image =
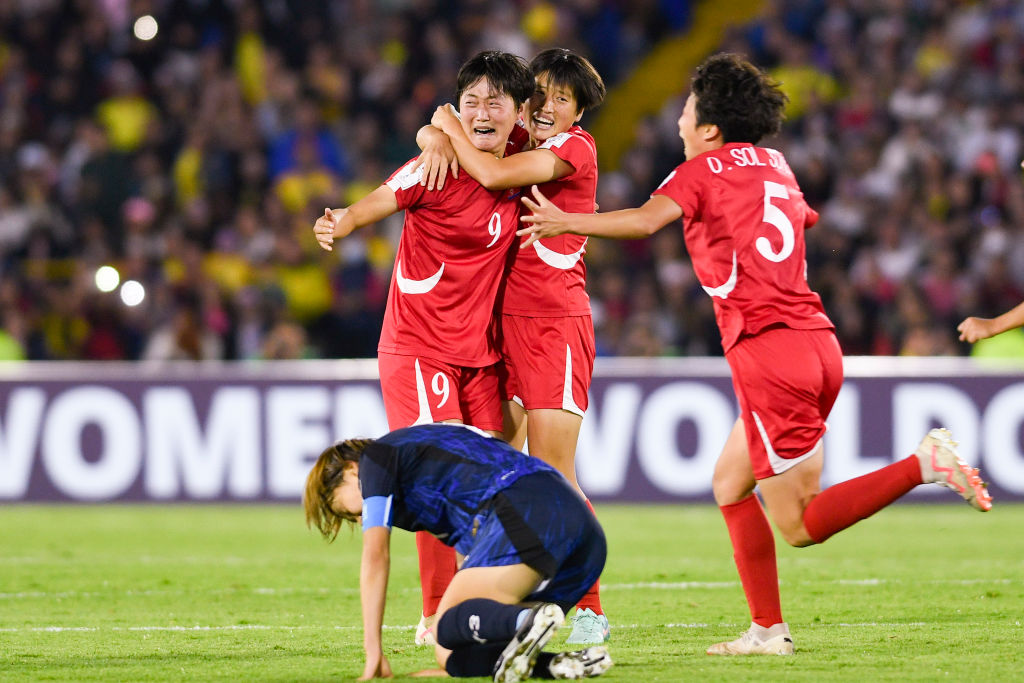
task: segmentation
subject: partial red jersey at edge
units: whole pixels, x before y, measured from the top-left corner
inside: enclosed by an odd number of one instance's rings
[[[680,164],[653,194],[669,197],[682,208],[684,239],[698,279],[712,298],[725,352],[743,336],[755,334],[769,326],[779,324],[795,329],[834,328],[825,313],[819,296],[809,288],[806,278],[805,230],[815,224],[819,215],[807,204],[783,155],[775,150],[742,143],[732,143]]]
[[[591,309],[585,286],[586,271],[583,258],[587,238],[577,235],[565,234],[537,241],[526,249],[517,249],[521,238],[517,240],[500,310],[505,314],[539,317],[590,315]],[[569,130],[546,140],[537,148],[549,150],[574,167],[574,171],[565,177],[540,185],[539,190],[558,207],[570,213],[593,213],[598,174],[595,142],[588,132],[578,126],[572,126]]]
[[[407,211],[397,253],[378,351],[401,355],[416,355],[467,367],[482,367],[495,363],[500,357],[494,334],[495,305],[509,250],[517,230],[520,203],[518,190],[488,191],[464,172],[457,178],[449,177],[442,191],[429,191],[419,184],[423,170],[411,171],[412,160],[397,171],[385,184],[395,192],[399,208]]]

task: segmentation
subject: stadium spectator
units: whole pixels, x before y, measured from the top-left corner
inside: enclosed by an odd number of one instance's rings
[[[296,103],[313,101],[316,125],[342,150],[346,171],[331,170],[351,203],[382,181],[386,155],[400,154],[408,120],[423,121],[453,85],[457,67],[480,43],[495,0],[402,3],[270,2],[159,3],[151,9],[161,29],[150,42],[130,37],[130,12],[107,13],[108,3],[64,2],[12,3],[0,29],[0,254],[4,279],[22,291],[30,339],[48,337],[41,326],[51,316],[40,308],[53,291],[92,287],[89,278],[73,281],[59,262],[71,254],[93,267],[125,258],[124,202],[141,196],[155,207],[154,235],[166,236],[205,214],[206,221],[187,227],[206,254],[215,247],[214,233],[244,206],[257,211],[260,225],[301,242],[313,212],[290,220],[272,194],[271,147],[294,123]],[[835,315],[851,295],[833,284],[837,269],[877,244],[876,223],[894,215],[905,243],[922,243],[937,226],[957,256],[956,276],[966,291],[952,318],[996,317],[1021,299],[998,300],[985,291],[993,254],[1005,259],[1008,288],[1024,289],[1024,191],[1017,177],[1024,117],[1019,63],[1024,47],[1024,6],[997,0],[969,3],[827,3],[779,0],[747,26],[730,27],[722,41],[732,50],[799,75],[791,85],[811,84],[804,112],[789,119],[769,144],[785,154],[813,206],[824,214],[807,247],[812,282],[844,339],[881,340],[860,345],[867,353],[897,353],[907,331],[886,325],[897,309],[894,297],[874,296],[867,316]],[[569,45],[591,58],[611,86],[629,76],[660,37],[687,26],[689,2],[535,3],[502,28],[502,38],[534,51],[549,45]],[[637,123],[636,144],[615,169],[603,167],[597,202],[613,209],[615,197],[637,206],[653,184],[673,167],[677,145],[672,124],[682,103],[671,99],[661,113]],[[628,290],[652,267],[652,253],[642,244],[607,250],[596,239],[587,244],[598,355],[622,354],[625,336],[618,329],[634,312],[614,300],[604,301],[602,279],[615,278]],[[672,331],[648,352],[720,354],[712,316],[699,291],[656,287],[658,306],[687,311],[671,318]],[[49,247],[50,275],[42,280],[28,275],[26,216],[42,205],[49,215],[36,245]],[[147,338],[159,316],[145,314],[159,297],[148,296],[134,312],[118,302],[109,308],[110,323],[128,325]],[[81,345],[28,344],[29,359],[81,359]],[[143,283],[148,293],[159,288],[175,256],[165,251],[150,259]],[[347,262],[315,253],[307,243],[301,258],[336,279]],[[223,348],[228,359],[236,356],[235,289],[218,292],[232,320]],[[384,254],[398,243],[394,222],[375,228],[373,254]],[[383,308],[372,289],[361,297],[359,316],[381,323]],[[255,267],[247,283],[273,307],[275,292]],[[946,316],[924,302],[931,327],[957,339]],[[926,263],[917,260],[891,287],[919,280]],[[311,333],[314,355],[347,352]],[[926,208],[933,222],[907,221],[907,204]],[[370,263],[386,277],[391,258],[374,256]],[[127,344],[125,358],[137,358],[144,344]],[[72,299],[86,303],[95,292],[81,291]],[[311,331],[319,317],[299,321]]]

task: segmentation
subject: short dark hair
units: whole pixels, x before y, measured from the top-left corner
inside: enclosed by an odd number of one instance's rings
[[[357,463],[363,451],[373,440],[369,439],[350,439],[340,441],[325,449],[318,458],[307,477],[303,500],[307,527],[314,527],[329,541],[333,541],[341,527],[342,522],[356,523],[357,516],[337,513],[333,508],[334,491],[342,482],[346,471],[350,470],[353,463]]]
[[[578,111],[589,110],[601,103],[606,95],[606,87],[599,73],[587,59],[566,48],[548,48],[537,54],[530,63],[531,72],[536,77],[546,73],[553,85],[571,90],[577,102]]]
[[[480,52],[463,64],[458,73],[457,82],[456,102],[460,101],[463,92],[484,77],[495,92],[510,96],[517,107],[527,100],[535,90],[534,78],[525,59],[510,53],[492,50]]]
[[[740,142],[755,144],[765,137],[776,133],[781,126],[784,107],[788,99],[777,83],[764,72],[741,56],[733,53],[721,53],[712,56],[699,66],[690,90],[696,98],[696,125],[710,124],[718,126],[725,143]]]

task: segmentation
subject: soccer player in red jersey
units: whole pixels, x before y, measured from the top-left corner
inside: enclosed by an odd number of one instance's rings
[[[514,250],[499,305],[502,364],[500,368],[506,439],[520,450],[528,441],[530,453],[557,468],[578,489],[574,454],[586,405],[596,349],[589,300],[585,287],[585,237],[565,233],[544,242],[534,241],[530,250]],[[606,92],[602,79],[588,60],[565,48],[548,48],[535,56],[530,65],[536,81],[536,90],[525,106],[524,125],[530,136],[531,149],[498,159],[475,148],[449,106],[438,107],[431,123],[449,137],[462,169],[489,189],[497,190],[538,184],[555,205],[568,212],[594,212],[598,172],[595,141],[578,123],[584,112],[600,104]],[[610,637],[609,625],[600,602],[599,586],[595,585],[578,605],[569,644],[602,643]]]
[[[759,488],[769,514],[786,541],[797,548],[818,543],[885,507],[921,483],[934,482],[953,489],[978,510],[989,510],[992,502],[977,472],[960,459],[947,429],[931,429],[914,454],[875,472],[820,490],[825,422],[843,381],[842,353],[818,295],[807,285],[804,232],[817,221],[817,213],[808,206],[782,153],[754,145],[779,129],[785,96],[762,71],[735,54],[710,56],[699,68],[678,124],[687,159],[673,171],[642,207],[594,215],[566,214],[537,192],[536,201],[522,200],[534,215],[524,215],[526,242],[565,232],[621,238],[642,238],[681,218],[684,238],[700,282],[712,300],[741,413],[717,461],[711,486],[727,525],[740,578],[752,617],[751,627],[737,640],[711,645],[708,654],[792,654],[794,643],[781,614],[773,533],[754,489]]]
[[[406,211],[378,348],[378,364],[385,407],[390,429],[432,422],[463,422],[498,435],[502,429],[497,367],[500,355],[494,331],[495,306],[510,247],[515,239],[519,212],[518,191],[488,190],[467,175],[450,180],[442,190],[429,190],[420,184],[422,171],[412,159],[369,195],[345,209],[326,210],[313,227],[321,247],[330,251],[334,240],[401,210]],[[457,77],[457,99],[466,136],[476,148],[497,157],[519,148],[509,143],[523,103],[534,91],[533,77],[525,60],[509,53],[485,51],[464,63]],[[424,617],[417,632],[417,643],[430,644],[429,621],[456,569],[454,552],[427,532],[417,533]]]

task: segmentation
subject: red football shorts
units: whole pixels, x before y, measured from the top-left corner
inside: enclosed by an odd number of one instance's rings
[[[593,324],[590,316],[536,317],[501,315],[501,329],[503,365],[500,371],[501,395],[504,400],[514,400],[528,409],[561,409],[583,416],[588,406],[588,392],[594,367],[595,347]]]
[[[741,340],[727,354],[746,434],[747,444],[755,478],[760,479],[779,474],[814,454],[827,428],[825,421],[836,399],[843,381],[843,362],[840,347],[833,331],[829,329],[798,330],[777,326]]]
[[[431,358],[378,353],[378,365],[385,409],[390,430],[418,424],[457,420],[480,429],[501,432],[503,419],[499,397],[497,363],[480,369],[448,364]]]

